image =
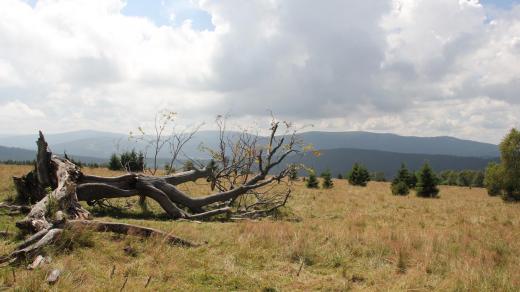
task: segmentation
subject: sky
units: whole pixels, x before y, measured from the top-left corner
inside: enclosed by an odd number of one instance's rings
[[[270,119],[271,111],[278,118],[300,125],[312,125],[312,130],[341,131],[359,130],[421,136],[449,136],[496,143],[513,127],[520,126],[520,1],[502,0],[377,0],[352,1],[276,0],[126,0],[0,0],[0,134],[33,133],[40,129],[51,133],[87,129],[91,129],[126,133],[140,125],[149,126],[158,111],[167,109],[178,113],[178,124],[188,126],[205,122],[206,129],[212,129],[215,115],[227,114],[235,125],[262,124]]]

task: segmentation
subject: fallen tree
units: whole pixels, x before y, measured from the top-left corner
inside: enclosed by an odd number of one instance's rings
[[[228,138],[224,135],[225,123],[220,120],[219,125],[221,135],[220,148],[210,152],[214,160],[206,167],[167,176],[150,176],[138,173],[130,173],[117,177],[101,177],[84,174],[79,167],[69,160],[52,154],[42,132],[39,133],[37,157],[34,170],[22,177],[13,178],[19,197],[33,204],[25,218],[15,224],[18,228],[33,234],[21,244],[10,254],[0,259],[0,262],[13,262],[33,256],[43,247],[55,241],[65,228],[79,225],[97,231],[107,231],[124,234],[130,234],[147,237],[155,235],[165,237],[169,243],[185,246],[195,246],[196,244],[164,233],[158,230],[131,225],[92,221],[92,215],[79,202],[84,201],[90,204],[100,200],[138,196],[144,196],[157,202],[171,219],[204,219],[225,213],[240,217],[253,217],[269,214],[286,203],[291,191],[290,187],[284,186],[281,192],[268,187],[286,183],[283,179],[289,174],[289,168],[281,165],[286,157],[298,152],[300,143],[296,138],[296,134],[277,136],[281,122],[272,121],[269,135],[264,146],[259,146],[259,136],[244,132],[235,139]],[[190,196],[175,186],[205,177],[218,192],[207,196]],[[290,128],[290,124],[284,123],[286,129]]]

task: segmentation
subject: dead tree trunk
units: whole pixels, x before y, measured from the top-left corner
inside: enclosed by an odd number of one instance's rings
[[[90,221],[92,215],[79,203],[78,191],[82,179],[102,181],[106,179],[106,185],[110,186],[112,181],[116,187],[121,182],[125,182],[130,176],[130,183],[135,182],[136,176],[132,175],[120,178],[98,178],[84,176],[78,167],[68,160],[52,155],[48,148],[42,133],[40,132],[35,170],[22,178],[14,178],[14,182],[25,182],[21,184],[15,184],[19,195],[25,196],[29,195],[31,199],[42,198],[31,209],[27,216],[22,220],[17,222],[16,227],[34,234],[17,247],[15,251],[8,255],[0,258],[0,263],[13,262],[33,256],[45,246],[55,241],[62,232],[63,228],[80,225],[91,228],[97,231],[109,231],[117,233],[137,235],[147,237],[155,235],[164,237],[169,243],[186,246],[196,246],[193,243],[164,233],[158,230],[132,225]],[[176,177],[170,179],[179,182],[202,175],[198,172],[189,174],[182,174]],[[89,187],[83,189],[88,192]],[[106,189],[100,189],[102,193]]]
[[[269,174],[274,167],[279,166],[288,155],[296,152],[294,136],[284,145],[285,137],[278,139],[274,136],[279,126],[277,122],[272,124],[271,133],[266,149],[257,150],[256,138],[247,143],[242,141],[234,145],[233,163],[224,165],[216,174],[212,168],[197,169],[168,176],[157,177],[131,173],[118,177],[100,177],[83,174],[78,166],[67,159],[52,155],[42,133],[39,133],[37,157],[35,169],[24,177],[13,179],[19,196],[31,202],[35,202],[27,216],[15,224],[18,228],[34,233],[9,256],[0,259],[0,262],[15,261],[32,255],[46,245],[53,242],[61,233],[63,229],[69,227],[73,224],[87,226],[99,231],[108,231],[126,234],[130,233],[142,236],[160,235],[166,237],[170,243],[192,246],[196,244],[164,234],[160,231],[137,226],[87,221],[91,219],[91,214],[78,202],[82,201],[91,202],[104,199],[128,197],[140,195],[148,197],[156,201],[172,219],[202,219],[231,211],[231,204],[238,198],[247,194],[254,194],[257,202],[241,210],[244,216],[269,212],[284,205],[290,193],[289,189],[282,197],[276,196],[262,197],[257,190],[274,182],[279,182],[288,175],[288,168],[283,168],[276,174]],[[223,178],[230,182],[228,190],[224,188],[225,183],[213,181],[212,185],[218,184],[220,192],[208,196],[192,197],[175,187],[183,183],[196,180],[201,178],[217,180]],[[253,161],[258,161],[257,175],[250,176]],[[238,177],[242,178],[241,185],[235,185]],[[257,209],[261,205],[265,209]],[[220,155],[225,158],[223,151]],[[236,175],[231,179],[232,174]]]

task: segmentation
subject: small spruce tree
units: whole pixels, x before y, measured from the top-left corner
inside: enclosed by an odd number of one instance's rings
[[[319,183],[315,174],[314,171],[311,171],[307,180],[306,179],[306,184],[307,188],[319,188]]]
[[[183,165],[183,170],[185,171],[189,171],[194,169],[194,166],[193,161],[190,160],[186,160]]]
[[[347,177],[348,177],[349,184],[357,186],[366,186],[368,181],[370,181],[370,175],[367,169],[363,166],[358,163],[355,163],[352,168]]]
[[[118,155],[114,153],[115,154],[112,154],[109,161],[108,168],[111,170],[117,171],[122,169],[122,166],[121,161]]]
[[[322,183],[322,187],[325,189],[329,189],[333,187],[332,175],[331,174],[329,170],[328,170],[323,173],[322,174],[323,181]]]
[[[391,186],[392,194],[395,195],[408,195],[410,190],[409,181],[410,183],[410,176],[409,172],[404,163],[402,163],[397,175],[392,182]]]
[[[140,172],[144,171],[144,154],[141,152],[137,153],[134,148],[133,150],[124,152],[120,155],[120,163],[123,168],[127,171],[132,172]]]
[[[434,198],[438,196],[439,190],[437,187],[437,179],[433,171],[426,161],[422,167],[417,176],[417,181],[416,190],[417,196],[422,197]]]

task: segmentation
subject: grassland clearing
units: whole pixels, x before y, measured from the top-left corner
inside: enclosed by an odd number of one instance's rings
[[[182,248],[165,245],[158,239],[143,240],[136,237],[84,232],[70,238],[62,250],[48,250],[53,261],[34,271],[27,270],[24,265],[15,268],[16,283],[11,268],[1,268],[0,273],[0,287],[8,287],[20,290],[62,290],[95,291],[118,290],[126,280],[126,291],[142,290],[150,277],[149,289],[163,291],[263,290],[268,291],[315,290],[462,290],[515,291],[520,289],[520,222],[519,217],[520,205],[504,203],[500,198],[488,197],[484,189],[451,187],[441,187],[440,199],[421,199],[412,195],[405,197],[391,196],[389,183],[370,183],[366,188],[349,186],[345,180],[335,180],[333,189],[308,189],[299,181],[281,217],[254,221],[198,223],[168,220],[160,207],[150,200],[148,212],[143,212],[137,202],[137,198],[112,200],[115,206],[124,207],[123,211],[89,209],[100,220],[130,223],[156,228],[196,242],[208,242],[199,248]],[[10,176],[27,173],[31,167],[1,165],[0,170],[0,200],[4,200],[14,192]],[[204,180],[180,186],[193,194],[209,194],[209,188]],[[0,254],[8,253],[20,238],[14,234],[0,240]],[[0,230],[17,231],[13,223],[20,218],[2,214],[0,218]],[[63,275],[53,287],[45,283],[45,276],[54,268],[64,269]],[[86,173],[107,176],[119,174],[105,169],[87,169]]]

